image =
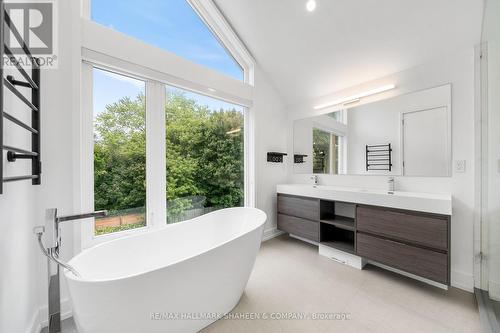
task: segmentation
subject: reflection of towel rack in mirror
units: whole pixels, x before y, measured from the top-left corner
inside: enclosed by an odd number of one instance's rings
[[[366,171],[392,171],[392,150],[390,142],[389,144],[366,145]]]
[[[7,161],[14,162],[19,159],[27,159],[31,160],[31,175],[4,176],[3,163],[0,162],[0,194],[3,194],[3,183],[24,180],[31,180],[33,185],[39,185],[41,181],[40,127],[40,68],[36,58],[32,54],[5,9],[4,1],[0,1],[0,59],[4,60],[4,55],[8,58],[9,62],[18,72],[23,81],[17,80],[14,75],[3,76],[5,68],[0,68],[0,155],[3,159],[3,152],[7,150]],[[31,147],[29,150],[4,144],[3,138],[4,134],[4,118],[13,124],[29,132],[31,136]],[[31,124],[27,124],[14,115],[12,110],[4,111],[4,87],[6,87],[14,96],[31,110]],[[8,29],[15,40],[19,45],[27,59],[31,61],[31,77],[17,60],[12,49],[4,42],[5,29]],[[15,87],[17,86],[31,89],[31,100]]]

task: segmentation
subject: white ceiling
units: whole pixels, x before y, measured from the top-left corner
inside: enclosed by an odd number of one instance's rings
[[[473,46],[479,42],[482,16],[482,0],[317,0],[317,10],[312,13],[305,11],[306,0],[214,0],[288,105],[325,95],[357,84],[388,75]]]

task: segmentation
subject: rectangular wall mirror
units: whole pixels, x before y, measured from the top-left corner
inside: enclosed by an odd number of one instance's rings
[[[402,95],[372,103],[302,119],[295,120],[293,125],[294,145],[294,173],[345,175],[384,175],[442,177],[451,176],[451,86],[450,84]]]

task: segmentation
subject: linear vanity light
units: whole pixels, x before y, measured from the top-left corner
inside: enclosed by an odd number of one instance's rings
[[[318,105],[313,108],[316,110],[318,110],[337,105],[342,104],[346,104],[358,101],[362,98],[365,97],[383,92],[396,88],[395,84],[389,84],[377,88],[360,93],[354,95],[330,102],[324,104]]]

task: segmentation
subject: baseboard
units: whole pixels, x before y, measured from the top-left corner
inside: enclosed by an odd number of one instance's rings
[[[35,311],[33,316],[30,327],[28,330],[28,333],[39,333],[43,328],[48,326],[48,306],[44,306]],[[71,305],[69,299],[65,299],[61,301],[61,320],[64,320],[72,316],[72,312]]]
[[[451,273],[451,286],[472,293],[474,292],[474,279],[473,275],[454,270],[452,270]]]
[[[284,232],[279,230],[275,227],[276,228],[272,228],[265,230],[263,235],[262,242],[264,242],[271,239],[279,236],[283,234],[284,234]]]
[[[500,284],[499,282],[490,280],[488,283],[489,287],[489,292],[488,290],[489,296],[490,298],[495,301],[500,301]]]

